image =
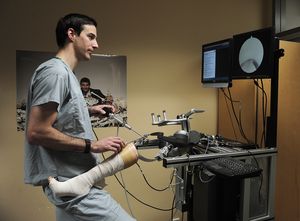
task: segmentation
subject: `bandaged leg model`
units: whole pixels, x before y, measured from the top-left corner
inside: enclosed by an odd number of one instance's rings
[[[55,195],[60,197],[65,196],[76,196],[88,193],[91,187],[106,177],[114,174],[133,165],[133,164],[137,162],[138,158],[138,154],[135,146],[131,142],[124,147],[120,153],[113,155],[90,170],[84,173],[70,179],[66,181],[62,182],[57,181],[54,177],[49,177],[49,186]]]

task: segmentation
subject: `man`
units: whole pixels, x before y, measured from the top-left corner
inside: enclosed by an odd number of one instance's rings
[[[100,187],[94,187],[86,194],[75,197],[58,197],[54,195],[48,185],[48,177],[54,177],[60,181],[65,181],[86,171],[98,164],[96,153],[111,151],[118,154],[124,144],[123,140],[118,137],[109,137],[97,141],[93,141],[93,132],[88,114],[105,114],[104,107],[113,108],[108,105],[99,105],[87,107],[77,79],[73,72],[78,62],[90,59],[93,52],[98,46],[97,39],[97,24],[95,20],[87,16],[79,14],[69,14],[59,20],[56,29],[56,38],[59,49],[55,57],[40,65],[36,70],[32,78],[28,94],[25,148],[25,182],[37,186],[43,186],[44,192],[48,198],[56,207],[56,213],[57,221],[73,221],[77,220],[87,221],[104,220],[129,221],[133,220],[108,193]]]
[[[94,104],[101,104],[105,103],[106,97],[101,91],[102,90],[97,89],[93,89],[90,87],[91,85],[90,79],[85,77],[81,79],[80,82],[81,92],[82,90],[83,95],[89,105],[89,100],[89,99],[93,99],[93,101],[90,101],[90,103]]]

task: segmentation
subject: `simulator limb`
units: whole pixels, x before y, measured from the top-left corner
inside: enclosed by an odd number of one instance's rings
[[[55,195],[60,197],[65,196],[75,196],[82,195],[88,193],[91,187],[98,182],[108,176],[110,176],[118,172],[131,166],[138,161],[138,154],[136,148],[133,143],[129,143],[124,147],[120,153],[111,156],[101,163],[84,173],[63,182],[57,181],[55,178],[51,177],[48,178],[49,182],[49,186]]]

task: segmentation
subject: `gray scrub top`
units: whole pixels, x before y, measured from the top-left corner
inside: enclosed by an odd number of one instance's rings
[[[60,58],[52,58],[39,66],[36,70],[32,78],[28,93],[27,108],[27,120],[32,106],[38,106],[50,102],[54,102],[58,104],[57,113],[57,118],[53,126],[55,128],[63,133],[74,137],[88,139],[93,139],[93,133],[87,106],[81,91],[79,83],[72,70]],[[57,151],[45,148],[41,146],[29,144],[25,135],[25,157],[24,161],[25,177],[24,179],[25,183],[36,185],[44,185],[48,183],[47,179],[49,176],[70,178],[85,172],[99,163],[97,159],[97,155],[92,153],[83,153],[67,151]]]

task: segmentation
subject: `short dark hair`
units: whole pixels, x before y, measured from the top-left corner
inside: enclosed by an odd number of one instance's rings
[[[67,32],[69,28],[73,28],[78,36],[79,35],[83,29],[82,25],[93,25],[97,28],[97,22],[92,18],[88,16],[81,14],[76,13],[72,13],[65,16],[60,19],[59,20],[56,27],[56,41],[59,48],[63,48],[65,44],[67,39]]]
[[[91,83],[89,78],[84,77],[80,80],[80,84],[84,82],[89,84],[90,86]]]

